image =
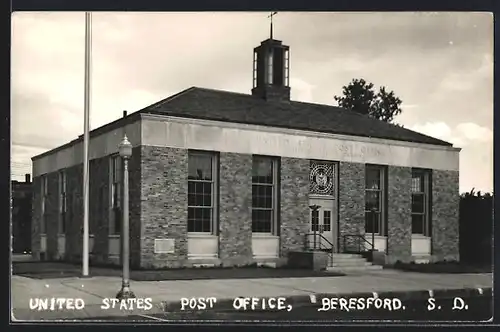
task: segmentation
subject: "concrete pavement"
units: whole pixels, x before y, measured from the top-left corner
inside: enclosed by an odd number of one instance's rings
[[[132,315],[150,315],[179,309],[180,298],[201,298],[216,297],[218,303],[232,301],[237,297],[257,297],[261,298],[282,297],[289,299],[303,299],[315,295],[319,296],[363,293],[367,294],[389,292],[398,292],[402,297],[406,292],[423,291],[440,291],[462,289],[487,289],[492,287],[492,274],[426,274],[388,270],[365,272],[340,277],[249,279],[161,281],[132,282],[131,287],[138,298],[151,298],[153,306],[148,310],[122,310],[118,308],[105,310],[101,309],[103,298],[114,298],[121,287],[121,279],[116,277],[68,278],[40,280],[17,276],[13,276],[11,285],[12,295],[13,320],[80,319],[78,318]],[[85,303],[85,308],[81,310],[64,310],[45,311],[31,310],[29,306],[30,298],[53,298],[81,298]]]

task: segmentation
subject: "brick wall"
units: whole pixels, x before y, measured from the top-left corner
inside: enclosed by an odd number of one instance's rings
[[[304,247],[304,238],[309,229],[309,200],[308,196],[309,192],[309,160],[305,159],[289,158],[281,158],[281,172],[280,181],[281,187],[280,208],[281,212],[280,239],[280,257],[287,257],[289,251],[296,250],[302,250]]]
[[[79,164],[66,169],[67,212],[64,256],[60,257],[57,248],[57,240],[59,220],[59,172],[48,173],[48,195],[46,201],[47,227],[47,258],[51,259],[58,258],[74,262],[81,262],[83,242],[83,165]],[[89,161],[89,234],[93,236],[93,247],[91,261],[99,263],[108,262],[109,240],[109,224],[110,190],[109,176],[110,156]],[[140,149],[134,149],[132,158],[129,162],[130,205],[129,210],[131,257],[132,262],[138,266],[140,253]],[[33,209],[32,238],[33,254],[37,259],[40,249],[40,234],[41,182],[40,177],[35,177],[33,181],[34,190]]]
[[[140,211],[142,247],[140,253],[140,266],[145,267],[178,267],[183,265],[187,257],[187,187],[188,157],[187,150],[182,149],[142,146],[140,150],[141,160],[141,188]],[[154,238],[170,238],[175,239],[175,254],[154,254]]]
[[[132,155],[129,161],[129,214],[130,236],[130,255],[131,267],[135,268],[140,266],[141,256],[141,212],[141,196],[142,186],[141,151],[142,151],[141,147],[134,147],[132,153]]]
[[[94,236],[94,242],[92,250],[93,260],[100,263],[107,261],[109,248],[108,240],[109,228],[109,212],[110,200],[109,193],[110,185],[109,181],[110,161],[109,157],[90,160],[89,169],[90,182],[89,217],[89,233]],[[82,166],[78,168],[81,170]]]
[[[251,263],[253,258],[252,247],[252,214],[251,210],[252,202],[252,155],[246,155],[234,153],[220,153],[220,160],[219,191],[220,202],[219,213],[219,256],[223,265],[242,265]]]
[[[393,263],[398,260],[403,261],[407,261],[411,260],[411,188],[412,168],[404,167],[388,166],[388,197],[387,244],[388,263]]]
[[[437,260],[459,260],[459,180],[459,171],[446,171],[434,170],[432,174],[432,250],[433,258]]]
[[[343,250],[358,250],[356,239],[348,237],[345,244],[342,236],[346,234],[364,234],[365,230],[365,164],[358,163],[340,162],[338,167],[339,177],[339,189],[338,193],[339,201],[339,215],[340,245]]]

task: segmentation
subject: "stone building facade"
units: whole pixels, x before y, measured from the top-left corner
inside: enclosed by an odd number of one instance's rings
[[[120,160],[117,156],[120,141],[126,134],[134,148],[129,164],[129,206],[131,267],[153,268],[194,266],[198,264],[240,266],[254,263],[285,264],[290,251],[306,250],[310,244],[310,233],[322,232],[326,242],[319,244],[339,253],[372,247],[385,254],[387,263],[397,261],[458,259],[458,162],[460,150],[445,142],[336,107],[290,101],[288,83],[275,77],[288,77],[287,67],[273,68],[262,64],[261,53],[271,50],[281,57],[289,50],[278,41],[268,40],[256,49],[257,75],[252,95],[197,88],[191,88],[91,132],[90,137],[90,240],[91,262],[120,264],[120,217],[122,194]],[[82,254],[83,205],[82,178],[82,137],[76,140],[33,158],[33,199],[32,252],[36,258],[80,261]],[[273,70],[274,83],[265,82],[266,70]]]

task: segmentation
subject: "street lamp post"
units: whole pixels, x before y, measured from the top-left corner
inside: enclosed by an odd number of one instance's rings
[[[132,154],[132,146],[125,135],[119,147],[119,153],[123,160],[123,168],[124,172],[123,181],[123,206],[122,229],[122,244],[123,249],[122,256],[123,263],[122,286],[116,297],[121,300],[122,299],[135,298],[134,293],[130,290],[129,271],[129,182],[128,161]]]

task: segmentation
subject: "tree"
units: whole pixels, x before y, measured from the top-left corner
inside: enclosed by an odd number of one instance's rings
[[[364,79],[353,79],[348,85],[343,87],[343,96],[334,96],[334,98],[340,107],[373,117],[386,122],[392,122],[396,116],[402,112],[401,105],[402,101],[395,95],[393,91],[388,92],[385,87],[381,86],[377,94],[374,90],[374,85],[365,81]]]

